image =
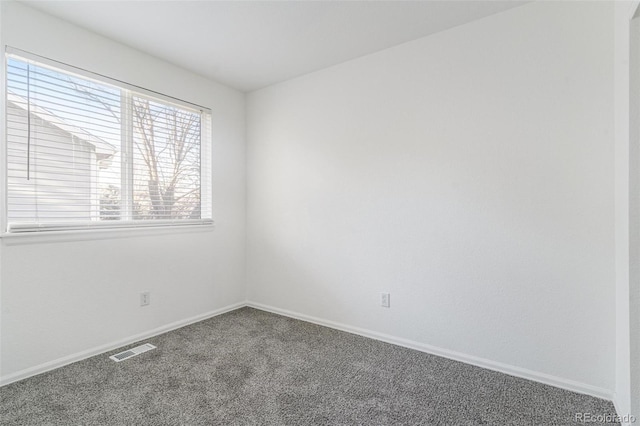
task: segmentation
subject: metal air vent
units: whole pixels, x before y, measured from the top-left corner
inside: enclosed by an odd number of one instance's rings
[[[156,348],[155,346],[148,343],[141,345],[136,347],[116,354],[109,357],[111,359],[117,362],[123,361],[132,357],[148,351]]]

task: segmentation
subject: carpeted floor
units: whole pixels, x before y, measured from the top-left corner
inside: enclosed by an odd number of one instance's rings
[[[0,425],[357,425],[576,425],[576,413],[615,415],[614,406],[609,402],[442,358],[250,308],[243,308],[232,312],[146,340],[159,348],[119,363],[114,362],[107,357],[126,348],[92,358],[0,388]]]

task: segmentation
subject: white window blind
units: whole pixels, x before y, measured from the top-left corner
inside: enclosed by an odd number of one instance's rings
[[[61,64],[24,54],[8,53],[6,75],[6,170],[7,176],[6,203],[7,232],[21,232],[103,228],[129,226],[168,226],[212,223],[210,180],[210,114],[207,110]]]

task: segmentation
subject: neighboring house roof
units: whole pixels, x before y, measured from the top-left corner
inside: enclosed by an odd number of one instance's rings
[[[30,110],[31,114],[68,133],[80,139],[93,145],[97,154],[101,154],[104,156],[110,156],[116,153],[116,147],[112,144],[92,134],[86,130],[71,124],[67,122],[63,119],[44,108],[32,104]],[[7,101],[19,108],[26,111],[27,100],[24,98],[10,91],[7,91]]]

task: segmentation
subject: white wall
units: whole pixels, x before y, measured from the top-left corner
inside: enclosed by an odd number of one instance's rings
[[[629,54],[630,50],[629,41],[629,25],[631,14],[631,2],[621,2],[615,3],[615,183],[616,283],[616,372],[615,403],[619,414],[630,413],[630,359],[629,318],[630,234],[630,156],[629,133]]]
[[[212,312],[245,300],[244,274],[245,208],[244,95],[236,91],[21,5],[10,2],[1,2],[1,45],[9,45],[211,108],[213,115],[213,176],[215,229],[207,231],[139,232],[116,232],[90,239],[79,236],[60,238],[33,237],[5,239],[0,242],[1,322],[1,379],[6,382],[63,361],[159,328]],[[140,291],[151,291],[151,306],[139,308]]]
[[[613,4],[602,2],[537,2],[251,93],[247,100],[248,240],[248,300],[262,305],[428,345],[491,366],[596,395],[611,397],[615,386],[615,320],[613,81]],[[391,309],[379,308],[379,292],[391,292]]]
[[[640,417],[640,226],[638,220],[640,213],[640,121],[640,39],[640,21],[639,0],[616,2],[615,12],[615,130],[616,164],[616,311],[617,315],[616,332],[616,378],[615,401],[619,414],[633,414],[636,418]]]

